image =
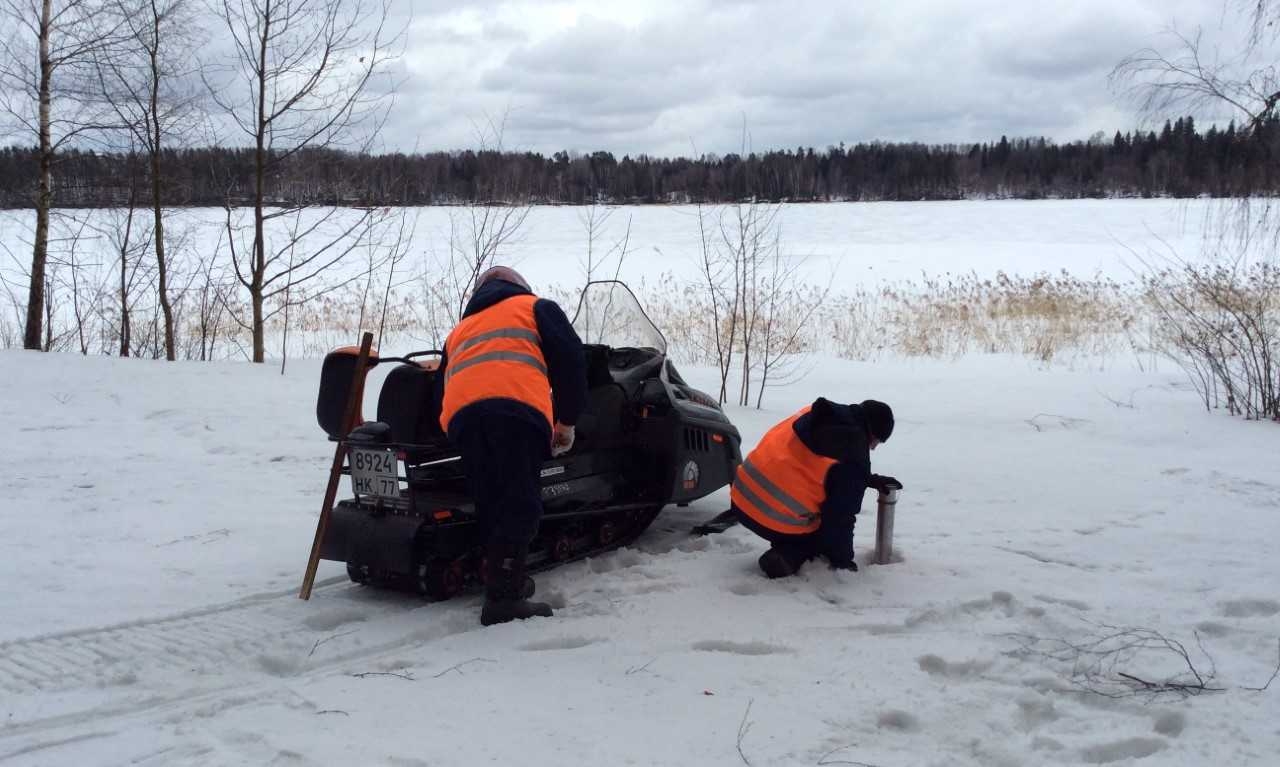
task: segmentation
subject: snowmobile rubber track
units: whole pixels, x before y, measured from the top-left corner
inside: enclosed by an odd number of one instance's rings
[[[530,550],[526,572],[530,574],[548,571],[557,567],[615,551],[634,542],[648,529],[661,513],[663,506],[650,503],[636,503],[605,509],[545,515],[542,522],[542,529]],[[433,569],[418,574],[368,575],[361,577],[348,571],[352,581],[372,588],[413,592],[434,602],[446,601],[478,590],[481,586],[482,559],[478,551],[469,551],[451,562],[437,560]],[[605,544],[599,542],[606,525],[616,525]],[[442,587],[441,571],[452,570],[453,581]],[[571,536],[569,531],[585,522],[592,522],[591,527]],[[556,555],[556,545],[566,540],[569,548]],[[558,524],[565,525],[567,531],[547,530]],[[631,514],[630,524],[617,524],[625,519]],[[472,525],[479,522],[469,521],[461,524]],[[586,539],[593,543],[580,545]]]

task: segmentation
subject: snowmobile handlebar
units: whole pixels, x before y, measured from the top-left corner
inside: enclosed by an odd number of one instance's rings
[[[392,357],[379,357],[370,361],[369,368],[385,362],[392,362],[409,363],[415,358],[430,356],[443,357],[444,352],[441,350],[424,350],[410,353],[402,356]]]

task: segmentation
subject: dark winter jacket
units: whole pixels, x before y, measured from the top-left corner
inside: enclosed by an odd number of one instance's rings
[[[562,309],[555,302],[540,298],[534,305],[534,313],[553,396],[552,401],[556,422],[574,426],[586,403],[587,392],[585,359],[581,341]],[[449,438],[456,442],[458,432],[474,421],[476,413],[507,416],[527,422],[546,435],[548,444],[551,438],[546,420],[538,410],[521,402],[504,399],[487,399],[474,403],[459,411],[450,423]],[[526,288],[504,280],[491,280],[477,289],[466,306],[463,314],[464,318],[489,308],[508,298],[531,294]],[[443,400],[443,384],[448,361],[445,355],[436,378],[437,386],[435,394],[438,403]]]
[[[818,397],[809,412],[797,419],[793,428],[800,440],[817,454],[835,459],[837,463],[828,471],[825,483],[826,498],[821,507],[821,525],[816,534],[819,551],[836,567],[845,567],[853,561],[852,535],[870,475],[870,456],[868,433],[861,407],[855,404],[841,405]]]

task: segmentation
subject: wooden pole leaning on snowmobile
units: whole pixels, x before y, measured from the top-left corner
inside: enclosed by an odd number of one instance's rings
[[[873,564],[889,564],[893,562],[893,532],[897,501],[901,490],[894,488],[892,489],[879,491],[877,502],[877,517],[876,540]]]
[[[362,337],[345,408],[340,438],[337,444],[322,508],[318,521],[312,548],[299,595],[302,600],[309,600],[318,566],[323,541],[336,496],[342,468],[346,457],[345,438],[355,426],[354,422],[362,398],[364,377],[373,341],[373,333],[366,332]]]

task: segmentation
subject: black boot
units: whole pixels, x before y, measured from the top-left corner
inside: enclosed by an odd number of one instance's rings
[[[762,554],[758,561],[761,570],[771,579],[793,576],[807,560],[808,558],[793,550],[775,545]]]
[[[487,566],[485,599],[481,614],[481,624],[486,626],[533,617],[551,617],[553,613],[549,604],[529,601],[525,593],[533,593],[530,588],[531,580],[525,577],[525,564],[528,546],[517,547],[499,543],[490,543],[487,549]]]

